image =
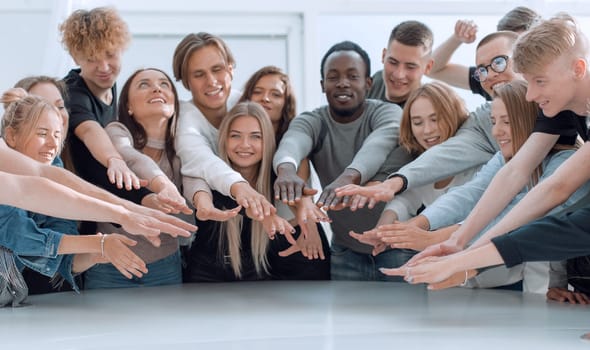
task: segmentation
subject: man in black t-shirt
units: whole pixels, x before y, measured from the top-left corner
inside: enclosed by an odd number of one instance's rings
[[[121,64],[121,56],[130,41],[130,36],[127,26],[113,8],[96,8],[89,11],[79,10],[72,13],[61,25],[62,42],[80,69],[72,69],[64,79],[68,90],[68,99],[67,104],[70,114],[68,146],[71,152],[73,164],[77,173],[84,179],[103,188],[113,183],[120,189],[125,186],[127,190],[140,188],[139,179],[130,171],[103,128],[111,121],[116,119],[116,89],[115,82],[120,72]]]

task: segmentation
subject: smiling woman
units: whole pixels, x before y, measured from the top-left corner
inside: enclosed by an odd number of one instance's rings
[[[164,185],[173,196],[181,198],[178,192],[181,182],[180,163],[174,151],[174,133],[176,126],[176,117],[179,103],[175,88],[171,80],[163,71],[153,68],[137,70],[128,79],[121,90],[119,106],[119,122],[113,122],[107,125],[106,130],[113,143],[129,163],[147,164],[147,170],[136,172],[140,174],[149,171],[155,166],[159,171],[158,180],[151,179],[150,186],[155,181],[163,181]],[[146,262],[149,272],[141,278],[130,280],[120,278],[113,266],[106,264],[93,267],[85,275],[86,289],[98,288],[131,287],[143,285],[156,285],[181,283],[180,256],[178,239],[174,237],[162,237],[161,247],[155,247],[146,241],[140,241],[132,250]],[[143,205],[154,206],[169,212],[175,210],[159,200],[163,191],[159,191],[158,195],[152,193],[142,198]],[[98,223],[98,229],[102,232],[118,232],[124,236],[130,234],[110,223]],[[132,152],[125,151],[124,145],[131,146]]]

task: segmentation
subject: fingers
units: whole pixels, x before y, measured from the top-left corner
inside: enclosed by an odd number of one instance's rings
[[[373,198],[369,198],[369,201],[367,206],[369,209],[373,209],[377,203],[377,200]]]
[[[359,234],[353,231],[349,231],[349,235],[353,238],[355,238],[357,240],[362,242],[363,235],[361,234]]]
[[[305,196],[312,196],[318,193],[317,189],[310,188],[306,186],[304,187],[303,188],[302,195]]]
[[[296,245],[292,245],[292,246],[288,248],[285,250],[278,252],[279,256],[283,257],[287,257],[291,255],[300,251],[300,248]]]
[[[400,267],[398,268],[381,268],[379,269],[381,273],[382,273],[389,276],[405,276],[406,274],[406,268]]]
[[[386,245],[381,243],[379,243],[375,245],[373,250],[372,253],[373,256],[377,256],[378,255],[384,251],[385,251],[386,247]]]
[[[354,195],[353,201],[351,205],[351,210],[353,211],[357,209],[361,209],[364,208],[368,201],[368,197],[357,195],[355,197]]]
[[[466,272],[462,271],[455,274],[449,278],[440,282],[429,284],[427,288],[430,290],[440,290],[449,288],[461,285],[465,280],[465,273]]]

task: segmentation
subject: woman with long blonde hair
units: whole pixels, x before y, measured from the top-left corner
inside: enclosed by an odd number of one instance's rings
[[[239,215],[224,222],[205,221],[199,224],[200,230],[185,256],[186,266],[184,278],[188,282],[208,281],[260,280],[273,278],[273,257],[278,256],[279,249],[277,243],[287,241],[296,243],[290,235],[291,227],[287,221],[274,214],[262,221],[251,220],[251,214],[246,210]],[[264,109],[259,104],[252,102],[241,102],[231,109],[220,125],[218,148],[220,157],[236,171],[240,173],[256,191],[268,198],[272,198],[272,160],[275,150],[275,137],[272,124]],[[213,200],[216,206],[225,209],[237,207],[236,201],[213,191]],[[286,235],[272,235],[272,230],[277,229]]]

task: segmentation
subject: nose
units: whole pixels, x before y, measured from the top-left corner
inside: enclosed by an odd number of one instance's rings
[[[351,86],[350,85],[350,81],[346,78],[343,78],[339,79],[336,85],[336,86],[340,88],[345,87]]]
[[[52,136],[47,138],[47,146],[54,148],[58,146],[60,142],[60,137],[58,136]]]
[[[266,102],[270,102],[270,96],[268,92],[267,92],[262,96],[262,100]]]
[[[97,61],[98,69],[98,70],[102,72],[105,72],[109,70],[109,64],[107,60],[105,59],[101,59]]]
[[[499,122],[496,122],[496,124],[492,125],[492,137],[493,135],[496,139],[497,138],[503,134],[503,129],[499,126]]]
[[[424,133],[427,134],[427,135],[432,133],[435,129],[435,124],[437,123],[430,121],[426,121],[424,125]]]
[[[215,74],[211,73],[207,73],[207,83],[212,85],[216,83],[217,82],[217,78],[216,78]]]
[[[158,92],[162,91],[160,84],[155,84],[154,88],[154,92]]]

